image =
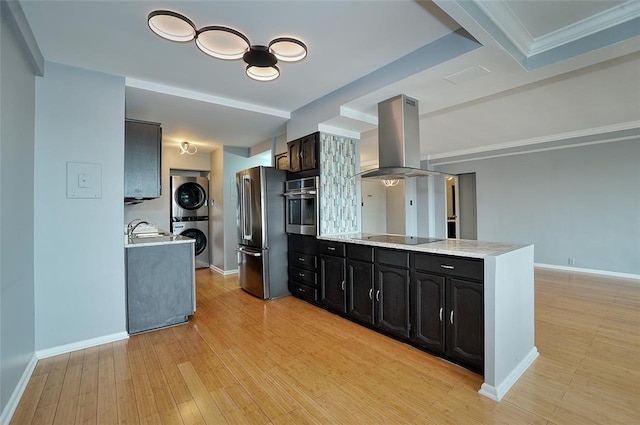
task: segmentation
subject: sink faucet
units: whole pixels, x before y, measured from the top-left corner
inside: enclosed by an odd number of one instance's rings
[[[127,228],[127,236],[130,238],[137,227],[143,224],[149,224],[148,222],[140,219],[135,219],[128,223]],[[139,221],[135,224],[132,224],[137,221]]]

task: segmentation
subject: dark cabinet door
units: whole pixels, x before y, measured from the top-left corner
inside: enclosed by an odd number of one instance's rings
[[[300,141],[299,139],[287,143],[287,155],[289,163],[288,170],[291,172],[296,172],[301,171],[300,150],[301,148]]]
[[[412,333],[411,337],[415,344],[430,350],[445,353],[445,330],[447,310],[446,312],[445,295],[446,291],[445,278],[442,276],[416,272],[414,276],[414,312]]]
[[[315,133],[308,136],[306,136],[300,139],[300,166],[301,170],[310,170],[316,168],[316,137]]]
[[[274,156],[275,167],[276,169],[288,171],[289,169],[289,161],[288,152],[284,152]]]
[[[410,311],[409,307],[410,293],[410,281],[408,269],[392,267],[383,265],[376,265],[376,281],[374,297],[377,305],[376,314],[376,325],[381,328],[391,333],[405,338],[409,338],[410,326]]]
[[[374,324],[374,299],[373,295],[374,283],[374,268],[373,264],[365,262],[352,260],[347,260],[347,314],[355,320],[369,324]]]
[[[345,270],[346,262],[345,258],[323,255],[320,259],[321,293],[321,301],[326,307],[341,313],[346,313],[345,276]]]
[[[124,199],[153,199],[161,196],[161,128],[159,124],[130,120],[125,120],[124,191]]]
[[[448,323],[449,330],[448,335],[448,352],[450,356],[481,370],[483,366],[484,356],[484,308],[483,285],[477,283],[450,277],[448,298],[449,302]]]

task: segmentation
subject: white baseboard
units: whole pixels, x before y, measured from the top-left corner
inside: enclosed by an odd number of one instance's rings
[[[591,269],[580,268],[569,266],[563,266],[539,263],[535,263],[533,266],[545,269],[549,269],[565,271],[569,272],[591,274],[612,277],[632,279],[640,281],[640,275],[635,274],[623,273]]]
[[[233,270],[223,270],[219,268],[212,265],[210,265],[210,269],[211,269],[215,272],[224,276],[233,275],[238,273],[238,271],[237,269]]]
[[[76,342],[46,349],[36,351],[35,355],[38,359],[42,359],[82,349],[84,349],[103,344],[117,341],[129,338],[128,332],[120,332],[99,337]]]
[[[28,363],[22,375],[8,401],[7,404],[0,414],[0,425],[9,425],[10,422],[22,396],[27,386],[31,376],[36,367],[38,358],[34,353]]]
[[[483,383],[479,391],[480,394],[499,402],[509,390],[529,367],[539,355],[539,354],[535,345],[532,349],[511,373],[497,386],[488,385],[487,383]]]

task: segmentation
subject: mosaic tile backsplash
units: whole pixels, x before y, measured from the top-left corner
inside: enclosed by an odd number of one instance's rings
[[[358,202],[356,188],[356,179],[350,178],[356,173],[358,158],[358,140],[324,133],[320,133],[320,226],[319,235],[325,235],[358,232],[357,208]]]

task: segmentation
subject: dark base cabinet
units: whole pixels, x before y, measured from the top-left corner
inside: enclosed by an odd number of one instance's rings
[[[346,313],[346,281],[345,276],[346,270],[345,247],[343,243],[320,241],[318,245],[320,254],[320,302],[327,308],[340,313]]]
[[[445,290],[446,292],[445,277],[417,272],[414,275],[414,311],[412,341],[417,345],[436,352],[445,353],[445,343],[444,339],[445,333]]]
[[[318,288],[317,271],[316,238],[312,236],[290,234],[288,237],[288,286],[289,290],[293,295],[311,302],[318,302]]]
[[[409,270],[397,267],[376,264],[375,268],[376,272],[376,281],[375,300],[377,304],[376,318],[376,325],[387,332],[397,335],[404,338],[409,338],[410,334],[410,312],[409,303],[410,287]]]
[[[373,296],[374,280],[374,267],[372,263],[348,259],[347,262],[347,313],[349,317],[357,321],[370,325],[374,325],[374,300]]]
[[[484,315],[483,302],[484,298],[483,285],[478,283],[452,278],[449,285],[449,314],[448,355],[481,370],[483,366],[484,356]]]
[[[289,235],[289,288],[292,294],[401,341],[408,343],[479,373],[484,373],[484,264],[482,260],[367,246],[365,245],[319,240],[315,251],[302,247],[304,236]]]
[[[484,311],[483,262],[479,260],[466,259],[424,254],[415,254],[414,259],[413,321],[411,340],[415,345],[453,360],[473,370],[482,372],[484,364]],[[464,280],[455,276],[464,276]],[[467,278],[476,278],[474,281]]]

